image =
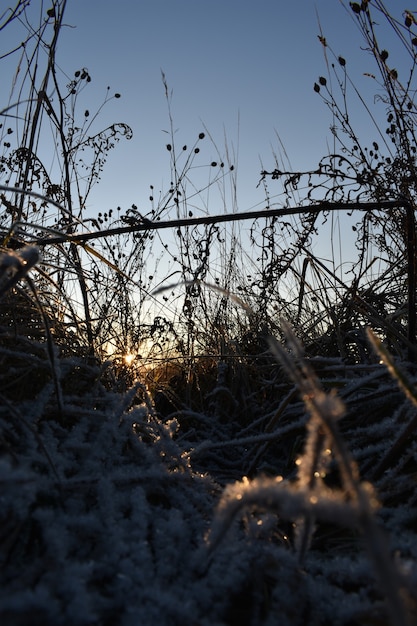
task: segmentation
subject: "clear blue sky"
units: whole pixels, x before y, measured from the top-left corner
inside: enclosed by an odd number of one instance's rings
[[[351,76],[361,91],[372,99],[377,92],[377,85],[363,74],[375,70],[371,58],[360,50],[361,41],[350,11],[346,12],[339,0],[259,0],[250,2],[239,0],[86,0],[68,0],[57,56],[59,68],[72,79],[76,70],[86,67],[93,79],[79,99],[81,119],[84,108],[94,112],[104,99],[109,85],[110,93],[119,92],[122,98],[110,102],[103,110],[93,128],[97,131],[116,121],[128,123],[133,131],[133,140],[121,142],[111,154],[99,184],[89,198],[88,208],[92,215],[120,206],[125,209],[134,202],[144,214],[149,210],[149,186],[154,184],[156,198],[160,189],[167,190],[170,182],[169,154],[164,146],[170,141],[168,112],[161,77],[162,69],[173,92],[172,108],[177,146],[191,145],[205,126],[222,154],[226,141],[237,165],[237,203],[233,206],[229,195],[223,205],[215,195],[202,197],[200,210],[213,214],[235,210],[243,211],[265,206],[263,189],[257,189],[262,164],[267,169],[274,169],[273,151],[280,152],[278,135],[295,170],[314,169],[320,157],[327,154],[332,138],[329,128],[332,122],[330,113],[313,89],[313,83],[327,72],[322,47],[318,39],[320,28],[336,54],[346,57]],[[23,37],[16,24],[2,32],[0,53],[4,53]],[[206,165],[218,158],[215,147],[206,138],[195,165]],[[359,128],[370,141],[376,138],[368,120],[352,100],[352,114],[357,111]],[[211,174],[210,168],[199,168],[189,173],[197,186],[206,184]],[[39,19],[40,1],[32,0],[33,14]],[[9,59],[11,71],[16,67],[16,55]],[[50,5],[44,3],[44,14]]]
[[[225,132],[228,145],[238,151],[238,210],[246,210],[264,199],[262,190],[256,190],[262,160],[266,168],[274,168],[272,150],[280,148],[275,133],[279,134],[293,167],[299,169],[315,167],[319,157],[326,153],[331,115],[313,90],[313,82],[326,71],[322,49],[317,37],[319,33],[318,14],[324,33],[337,52],[356,62],[359,54],[359,40],[353,23],[337,0],[308,0],[243,2],[239,0],[142,0],[135,2],[131,0],[68,0],[65,22],[75,28],[68,28],[62,37],[58,57],[59,62],[68,75],[85,65],[93,78],[91,85],[85,92],[86,102],[91,109],[104,97],[107,85],[123,96],[104,110],[98,123],[124,121],[132,127],[134,136],[130,142],[122,142],[112,154],[102,180],[94,195],[94,207],[137,204],[145,209],[151,183],[158,189],[169,184],[169,155],[164,146],[170,138],[162,131],[170,129],[161,77],[162,68],[173,91],[172,106],[177,145],[191,144],[205,124],[222,152]],[[202,147],[201,164],[208,163],[218,156],[208,142]],[[211,206],[210,213],[222,212],[223,207]]]

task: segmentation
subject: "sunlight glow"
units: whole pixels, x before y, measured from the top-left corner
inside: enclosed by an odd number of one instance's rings
[[[131,366],[136,357],[136,355],[132,353],[127,353],[129,354],[124,355],[123,359],[125,363],[127,366]]]

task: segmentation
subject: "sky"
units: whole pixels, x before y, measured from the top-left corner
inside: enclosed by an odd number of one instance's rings
[[[350,73],[360,91],[372,100],[378,92],[375,82],[365,75],[375,70],[370,55],[361,49],[362,42],[351,11],[346,11],[340,0],[259,0],[255,2],[236,0],[137,0],[68,0],[57,55],[57,63],[63,75],[71,79],[76,71],[86,67],[92,79],[81,94],[78,102],[81,122],[84,110],[90,110],[90,120],[107,96],[119,93],[121,98],[111,98],[93,123],[92,130],[98,131],[115,122],[127,123],[134,133],[131,140],[122,140],[110,154],[100,182],[88,198],[87,207],[92,216],[120,206],[125,210],[135,203],[143,214],[150,210],[150,184],[154,199],[169,189],[171,177],[170,156],[165,146],[172,141],[169,133],[171,112],[176,149],[187,145],[187,155],[201,131],[207,133],[188,179],[197,191],[205,187],[215,175],[210,163],[228,157],[228,165],[234,164],[234,174],[225,174],[224,193],[204,192],[193,199],[193,214],[243,211],[266,207],[265,192],[259,184],[261,169],[272,170],[275,166],[274,153],[284,160],[284,166],[294,170],[311,170],[331,148],[331,113],[312,88],[320,75],[328,75],[319,34],[324,35],[335,54],[346,57]],[[3,30],[0,43],[2,55],[19,41],[19,25],[14,23],[13,28]],[[369,122],[353,101],[352,112],[364,137],[371,141],[376,138]],[[281,204],[282,198],[273,196],[280,190],[270,183],[271,203]],[[31,10],[38,20],[42,0],[32,0]],[[16,54],[2,61],[9,63],[12,77],[16,67]],[[169,112],[161,72],[165,75],[169,90]],[[385,4],[393,6],[397,4],[392,0]],[[43,4],[45,14],[50,5]]]
[[[360,53],[358,36],[353,21],[337,0],[308,0],[243,2],[236,0],[204,2],[200,0],[141,0],[137,2],[130,0],[68,0],[57,58],[61,70],[71,78],[77,69],[87,68],[92,80],[80,99],[80,108],[95,111],[108,93],[121,93],[121,99],[110,101],[97,118],[96,128],[118,121],[127,123],[133,129],[133,140],[120,143],[110,157],[102,180],[90,200],[92,211],[117,205],[146,204],[151,183],[157,190],[169,184],[170,175],[167,131],[170,127],[167,103],[161,78],[163,70],[171,93],[171,110],[177,145],[191,145],[205,127],[216,145],[206,141],[199,165],[205,165],[217,158],[215,146],[224,153],[225,142],[237,163],[238,210],[243,211],[264,203],[264,193],[257,186],[262,168],[274,169],[273,152],[282,151],[281,141],[293,169],[311,169],[328,150],[330,115],[322,101],[313,91],[313,84],[326,70],[322,47],[318,39],[320,28],[335,51],[356,63]],[[17,35],[11,29],[3,34],[2,53]],[[224,207],[209,206],[209,212],[223,212]],[[31,1],[38,16],[40,2]]]
[[[97,200],[140,204],[147,201],[150,183],[157,188],[170,184],[169,155],[164,147],[170,138],[164,131],[169,130],[168,108],[161,77],[163,71],[172,94],[171,105],[177,145],[190,145],[205,126],[222,153],[225,142],[238,159],[237,173],[239,210],[248,210],[264,200],[263,190],[257,188],[262,167],[272,169],[274,165],[273,151],[279,149],[278,135],[294,168],[312,168],[327,149],[331,119],[325,106],[313,91],[313,84],[325,69],[322,47],[318,40],[318,14],[324,32],[344,54],[351,53],[355,28],[337,0],[311,0],[243,2],[236,0],[205,2],[197,0],[153,1],[69,0],[65,21],[76,28],[67,30],[63,39],[60,58],[68,71],[84,66],[88,68],[94,82],[94,97],[99,101],[108,84],[123,97],[109,105],[101,118],[127,122],[133,130],[133,139],[119,146],[111,157],[101,191],[97,188]],[[205,146],[200,163],[207,164],[217,157],[214,146]],[[222,212],[224,207],[209,206],[209,212]]]

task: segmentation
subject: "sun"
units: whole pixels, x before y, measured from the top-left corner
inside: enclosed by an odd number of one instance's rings
[[[124,361],[127,366],[131,366],[136,357],[136,354],[130,353],[126,354],[125,354],[123,358]]]

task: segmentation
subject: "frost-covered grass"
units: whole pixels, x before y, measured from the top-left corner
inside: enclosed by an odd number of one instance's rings
[[[61,70],[56,55],[67,0],[54,0],[50,9],[20,0],[13,12],[5,11],[3,27],[15,28],[16,47],[1,58],[18,54],[8,101],[2,104],[0,175],[0,625],[5,626],[154,626],[358,626],[411,626],[417,622],[417,454],[415,212],[415,24],[414,13],[404,11],[402,29],[379,0],[348,4],[364,37],[364,49],[374,55],[380,89],[374,104],[384,104],[383,118],[371,151],[359,141],[346,107],[351,100],[351,65],[320,36],[330,77],[320,76],[313,89],[331,109],[334,150],[309,172],[292,171],[274,154],[275,165],[261,173],[267,208],[288,207],[286,220],[269,215],[254,219],[246,231],[236,221],[192,224],[183,218],[210,216],[220,206],[226,216],[239,213],[234,148],[217,149],[207,129],[183,145],[173,122],[170,88],[162,75],[169,116],[169,184],[165,191],[151,185],[144,215],[134,203],[127,209],[105,207],[93,218],[87,211],[91,189],[100,180],[106,159],[120,138],[130,139],[132,131],[125,123],[96,128],[97,114],[121,94],[109,91],[91,116],[80,95],[91,81],[87,68]],[[331,228],[332,259],[314,256],[315,242],[335,208],[352,217],[358,258],[348,265],[336,254],[338,219]],[[412,61],[410,68],[397,73],[375,31],[385,18]],[[174,219],[177,226],[162,237],[154,226]],[[373,125],[378,118],[356,91]],[[41,160],[44,147],[55,164],[50,168]],[[277,316],[291,320],[294,330]]]
[[[245,389],[237,395],[234,378],[249,366],[223,363],[206,375],[211,382],[199,411],[185,405],[186,392],[176,388],[177,408],[158,403],[140,379],[124,391],[115,391],[114,380],[102,365],[77,356],[57,357],[62,406],[58,405],[44,344],[27,340],[13,350],[7,342],[8,332],[1,333],[2,383],[0,410],[1,557],[0,624],[111,625],[149,624],[248,625],[412,624],[416,618],[417,542],[416,446],[413,435],[399,443],[399,435],[414,418],[414,409],[382,364],[347,365],[338,359],[304,358],[297,340],[290,334],[288,351],[271,338],[271,347],[283,364],[271,358],[257,374],[252,367]],[[37,385],[20,396],[19,377],[25,377],[24,352]]]

